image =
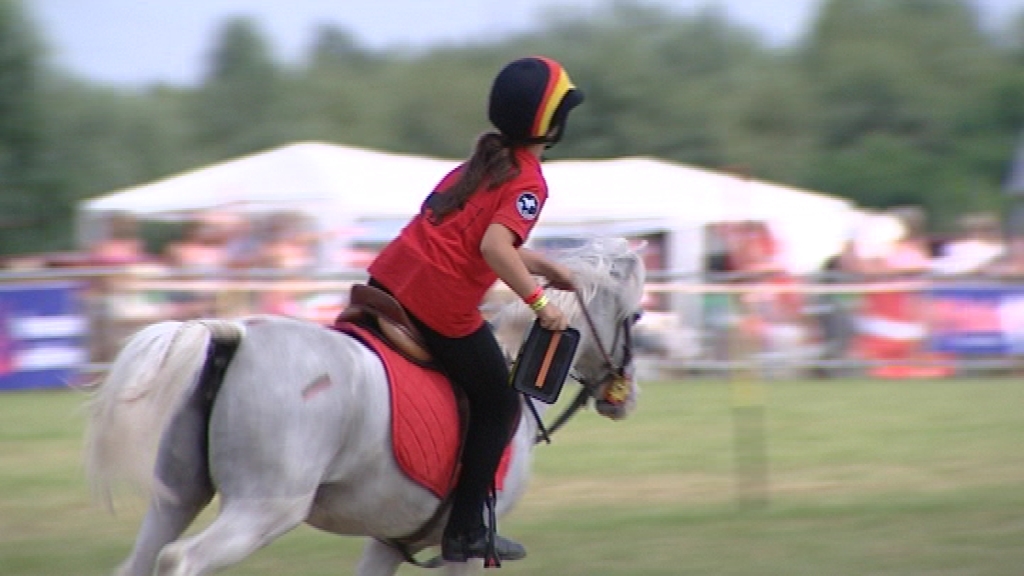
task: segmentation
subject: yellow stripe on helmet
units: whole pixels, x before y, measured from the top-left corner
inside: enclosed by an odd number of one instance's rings
[[[557,78],[551,85],[551,89],[539,109],[532,136],[540,138],[546,136],[549,131],[552,118],[559,105],[567,93],[576,88],[563,68],[552,62],[548,62],[554,73],[557,69]]]

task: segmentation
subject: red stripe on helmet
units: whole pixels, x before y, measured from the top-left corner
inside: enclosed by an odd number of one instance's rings
[[[552,106],[557,106],[557,103],[551,103],[552,98],[561,98],[562,94],[556,94],[556,89],[558,86],[560,77],[565,73],[562,67],[556,62],[548,58],[541,56],[535,56],[536,59],[546,64],[548,71],[548,76],[543,97],[537,109],[531,130],[531,137],[539,138],[545,136],[549,126],[546,126],[550,118],[550,113],[545,112]]]

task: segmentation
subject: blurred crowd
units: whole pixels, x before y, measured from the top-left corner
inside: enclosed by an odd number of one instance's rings
[[[228,288],[224,280],[271,281],[304,280],[317,266],[323,238],[307,215],[296,212],[242,213],[213,210],[194,213],[170,222],[142,222],[130,214],[116,213],[106,217],[104,234],[84,252],[57,265],[131,272],[106,274],[91,281],[86,300],[93,328],[93,358],[101,361],[109,358],[122,338],[143,325],[160,320],[217,316],[230,317],[254,313],[273,313],[299,317],[308,316],[304,293],[285,288],[245,291]],[[156,280],[157,289],[141,289],[132,284],[141,278]]]
[[[963,215],[953,236],[939,238],[929,234],[924,212],[916,207],[902,207],[867,217],[850,236],[841,252],[829,260],[816,275],[797,277],[790,274],[780,264],[782,247],[766,224],[757,222],[724,223],[713,227],[706,284],[752,284],[750,291],[708,293],[704,298],[704,347],[713,359],[724,361],[742,355],[756,355],[776,370],[810,370],[824,376],[868,373],[877,377],[899,378],[944,376],[954,373],[950,357],[936,352],[928,345],[931,331],[946,320],[945,328],[961,328],[950,322],[949,306],[941,306],[925,294],[937,286],[970,283],[1012,283],[1024,278],[1024,239],[1008,239],[996,214],[980,213]],[[998,332],[998,319],[983,328]]]
[[[186,272],[196,273],[245,269],[304,270],[314,267],[319,237],[307,216],[297,212],[277,212],[254,215],[223,211],[199,212],[175,224],[169,238],[158,238],[149,242],[143,235],[140,222],[132,215],[119,213],[111,215],[107,221],[108,233],[90,248],[87,261],[94,265],[130,265],[141,264],[160,265]]]
[[[705,275],[700,281],[699,317],[684,317],[671,309],[676,299],[665,293],[649,294],[644,306],[653,312],[637,334],[646,355],[669,358],[686,366],[757,357],[775,370],[832,376],[868,372],[881,378],[948,375],[948,367],[935,367],[948,359],[928,347],[929,332],[937,325],[1000,323],[986,310],[968,318],[957,303],[937,303],[925,294],[936,285],[978,282],[1016,284],[1024,277],[1024,240],[1007,235],[997,214],[964,214],[954,235],[939,238],[929,233],[924,211],[910,206],[866,216],[841,249],[814,274],[797,276],[786,269],[786,246],[767,222],[743,221],[712,224],[707,229]],[[97,357],[105,357],[124,333],[156,320],[275,312],[328,323],[344,303],[344,290],[320,291],[308,281],[327,257],[354,270],[362,270],[372,257],[372,249],[352,250],[331,242],[307,214],[292,212],[243,213],[206,210],[172,222],[145,223],[128,214],[109,214],[100,240],[61,265],[144,272],[140,274],[105,274],[91,284],[90,315],[102,340]],[[644,255],[652,271],[665,266],[665,249],[654,236]],[[226,288],[224,281],[267,281],[257,288]],[[140,278],[158,278],[157,288],[129,287]],[[668,323],[656,326],[657,311]]]

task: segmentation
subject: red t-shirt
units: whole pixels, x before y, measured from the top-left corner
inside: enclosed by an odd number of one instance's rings
[[[396,238],[385,247],[369,267],[370,275],[390,290],[403,306],[435,331],[449,337],[462,337],[478,329],[484,322],[479,306],[490,287],[496,282],[497,276],[483,258],[479,248],[485,232],[492,223],[503,224],[516,235],[520,244],[526,241],[540,213],[547,196],[547,188],[538,158],[526,149],[515,148],[515,157],[520,169],[520,174],[497,189],[487,190],[486,184],[469,198],[464,207],[451,213],[441,222],[433,223],[421,213],[413,218]],[[447,175],[433,191],[442,194],[458,176],[461,170],[460,166]]]

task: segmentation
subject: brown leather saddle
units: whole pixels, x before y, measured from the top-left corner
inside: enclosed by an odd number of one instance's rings
[[[416,363],[427,366],[432,365],[433,359],[420,332],[412,322],[403,308],[395,298],[383,290],[364,284],[356,284],[351,287],[349,304],[337,317],[335,324],[347,322],[364,326],[377,333],[394,349]]]

